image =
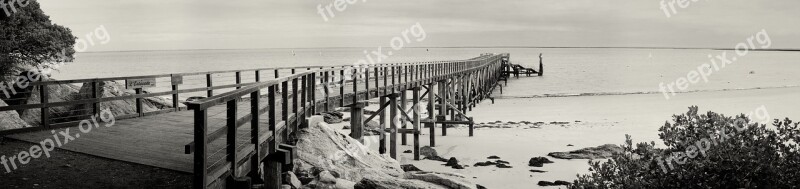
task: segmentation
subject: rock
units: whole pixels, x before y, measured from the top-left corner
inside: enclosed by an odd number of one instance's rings
[[[409,172],[405,174],[405,178],[412,179],[420,180],[440,185],[445,186],[449,188],[456,189],[475,189],[476,185],[467,180],[463,175],[452,173],[425,172]]]
[[[407,150],[403,151],[403,153],[413,153],[413,151],[411,150]]]
[[[337,179],[336,182],[335,187],[333,188],[338,189],[354,189],[356,183],[348,180],[341,179]]]
[[[553,182],[545,181],[539,181],[537,184],[537,185],[542,186],[555,186]]]
[[[290,171],[284,174],[284,183],[286,183],[293,187],[294,188],[300,188],[303,186],[302,183],[293,172]]]
[[[624,152],[622,148],[616,145],[612,144],[608,144],[597,147],[590,147],[568,152],[552,152],[547,155],[559,159],[607,159],[612,157],[614,153],[619,153]]]
[[[490,156],[486,159],[500,159],[500,157],[493,155],[494,156]]]
[[[537,173],[545,173],[548,171],[545,171],[533,169],[534,170],[530,170],[530,172]]]
[[[544,164],[549,163],[555,163],[544,157],[534,157],[529,160],[529,166],[538,167],[543,167]]]
[[[425,146],[420,148],[420,155],[426,157],[431,157],[438,156],[438,155],[437,151],[433,148],[429,146]]]
[[[496,163],[499,164],[509,164],[511,163],[506,161],[500,160],[496,160]]]
[[[400,188],[407,189],[447,189],[447,187],[419,180],[413,180],[405,179],[390,177],[379,177],[369,176],[371,177],[366,177],[358,182],[354,185],[354,189],[396,189]]]
[[[423,158],[425,159],[437,161],[446,162],[448,161],[448,159],[438,156],[434,156],[430,157],[430,156],[428,157]]]
[[[47,85],[48,97],[48,102],[57,102],[72,101],[81,99],[79,95],[78,95],[80,87],[70,84],[61,84],[57,85]],[[88,113],[87,111],[77,111],[75,110],[88,109],[81,106],[83,105],[71,105],[67,106],[49,107],[50,119],[63,118],[67,119],[58,119],[57,122],[63,122],[79,120],[85,118],[77,115],[84,115]],[[18,111],[20,118],[27,122],[30,126],[37,126],[41,125],[41,109],[36,108],[32,109],[27,109],[22,111]],[[30,89],[30,96],[24,102],[24,104],[39,104],[41,99],[39,87],[33,87]],[[7,101],[8,104],[16,104]],[[21,101],[15,103],[21,103]]]
[[[103,102],[100,103],[100,109],[102,110],[109,109],[115,116],[137,114],[136,109],[136,99],[127,99],[125,100],[119,100]],[[125,85],[114,81],[105,81],[98,84],[99,88],[99,97],[104,98],[109,97],[128,96],[136,94],[134,90],[126,89]],[[156,111],[164,109],[172,108],[172,103],[162,98],[156,97],[150,97],[142,99],[143,105],[142,107],[144,112]],[[80,89],[78,97],[80,99],[88,99],[92,97],[93,91],[92,83],[84,83]],[[80,109],[89,109],[91,105],[83,105]]]
[[[485,162],[479,162],[474,164],[475,167],[489,166],[496,165],[496,163],[495,162],[487,161]]]
[[[345,130],[349,130],[350,129],[350,125],[344,125],[342,129]]]
[[[487,189],[487,188],[481,185],[476,185],[476,188],[479,189]]]
[[[340,174],[340,178],[356,182],[361,180],[366,175],[370,175],[393,176],[397,177],[401,176],[404,172],[397,161],[387,155],[375,153],[358,141],[338,131],[333,129],[323,122],[323,116],[313,116],[310,120],[309,127],[298,131],[298,138],[295,165],[304,165],[302,166],[295,166],[294,173],[300,173],[305,171],[315,176],[314,170],[326,170],[330,172],[335,172]]]
[[[575,145],[569,144],[566,146],[571,147]]]
[[[451,157],[447,162],[445,165],[446,166],[455,166],[460,165],[457,163],[459,163],[457,159],[455,157]]]
[[[28,123],[21,118],[17,111],[3,111],[1,112],[0,113],[0,130],[4,130],[15,129],[31,127]],[[4,101],[0,100],[0,107],[8,106]]]
[[[319,174],[319,175],[316,181],[316,188],[335,189],[336,184],[337,182],[337,178],[336,178],[328,171],[324,171]]]
[[[553,183],[556,185],[563,185],[567,186],[573,184],[571,183],[566,181],[558,180]]]
[[[496,167],[501,168],[512,168],[514,167],[504,164],[497,164]]]
[[[401,166],[403,170],[403,171],[407,172],[418,171],[423,171],[421,170],[412,164],[407,164],[405,165],[401,165]]]
[[[343,114],[339,112],[326,112],[321,114],[323,117],[324,115],[324,120],[325,122],[330,124],[335,123],[339,123],[343,122]]]

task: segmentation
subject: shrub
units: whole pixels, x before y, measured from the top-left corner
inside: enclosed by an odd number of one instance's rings
[[[654,142],[634,144],[627,135],[623,153],[616,154],[606,162],[590,161],[590,173],[579,177],[570,187],[575,188],[792,188],[800,186],[800,153],[798,153],[798,142],[800,142],[800,131],[797,124],[788,119],[781,121],[775,120],[772,126],[753,123],[743,114],[734,118],[711,112],[701,115],[697,113],[697,107],[692,106],[687,113],[673,116],[672,123],[668,122],[660,128],[660,137],[666,146],[664,149],[656,148]],[[679,157],[672,161],[673,167],[664,161],[670,156]],[[696,147],[709,142],[714,145],[706,148]],[[689,157],[693,154],[694,158]]]

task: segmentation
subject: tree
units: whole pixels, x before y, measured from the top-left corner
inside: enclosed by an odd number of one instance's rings
[[[49,68],[59,63],[71,61],[75,52],[73,48],[76,38],[68,28],[52,23],[49,17],[42,11],[38,2],[34,0],[0,0],[0,76],[4,76],[0,80],[6,80],[20,72],[34,68]]]

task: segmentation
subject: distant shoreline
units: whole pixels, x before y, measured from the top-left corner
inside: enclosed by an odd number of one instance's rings
[[[712,48],[690,47],[559,47],[537,46],[472,46],[458,47],[444,46],[442,47],[406,47],[404,48],[417,49],[457,49],[461,48],[465,49],[472,48],[488,48],[492,49],[505,48],[515,48],[548,49],[649,49],[672,50],[736,50],[732,48]],[[244,50],[264,50],[271,49],[269,50],[282,49],[290,50],[303,49],[348,49],[371,48],[375,47],[303,47],[301,48],[254,48],[232,49],[172,49],[150,50],[132,50],[110,51],[93,51],[81,52],[84,53],[102,53],[125,52],[147,52],[170,51],[221,51]],[[800,52],[800,49],[753,49],[750,51],[764,51],[787,52]]]

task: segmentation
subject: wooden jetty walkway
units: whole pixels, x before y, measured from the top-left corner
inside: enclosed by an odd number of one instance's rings
[[[414,158],[419,161],[419,138],[424,126],[429,128],[430,145],[435,146],[436,125],[441,125],[441,135],[446,136],[448,123],[469,125],[469,136],[474,135],[472,118],[466,115],[477,103],[490,97],[500,80],[510,76],[509,54],[483,54],[468,60],[372,65],[360,67],[342,66],[273,68],[246,70],[58,81],[41,81],[32,83],[30,93],[38,93],[38,104],[16,104],[0,107],[0,111],[23,111],[37,110],[41,111],[41,125],[34,127],[0,131],[1,136],[37,143],[53,136],[52,130],[72,129],[71,133],[78,133],[76,127],[80,120],[99,113],[102,103],[131,101],[135,104],[135,112],[128,115],[116,115],[115,124],[111,127],[94,129],[60,147],[67,150],[190,173],[194,175],[193,188],[249,188],[256,184],[262,184],[267,188],[281,188],[283,170],[292,164],[297,131],[307,126],[309,116],[334,111],[338,107],[348,107],[351,114],[351,137],[361,140],[364,132],[364,123],[377,118],[383,131],[380,135],[380,153],[389,153],[392,158],[397,158],[397,134],[402,135],[402,143],[407,144],[406,135],[413,136]],[[64,85],[78,82],[87,97],[53,102],[47,93],[56,85]],[[104,96],[102,82],[125,81],[127,87],[135,88],[135,93],[118,96]],[[145,99],[160,96],[172,96],[171,108],[147,111],[145,107]],[[368,117],[364,116],[364,109],[373,98],[379,98],[379,110]],[[205,92],[204,98],[181,105],[179,95],[190,95]],[[53,113],[58,107],[86,107],[78,114]],[[153,87],[159,83],[166,83],[171,89],[147,92],[142,88]],[[422,99],[427,99],[427,117],[421,117]],[[219,84],[213,80],[224,77],[229,74],[230,84]],[[262,79],[272,71],[270,79]],[[409,100],[412,107],[404,107]],[[265,171],[261,175],[257,170],[261,168]],[[387,111],[392,121],[387,122]],[[228,92],[215,94],[215,90]]]

